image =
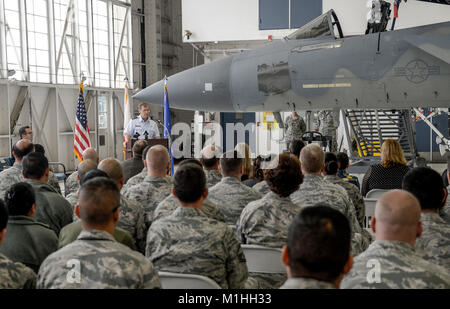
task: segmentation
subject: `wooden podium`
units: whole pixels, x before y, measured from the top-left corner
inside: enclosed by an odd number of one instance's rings
[[[162,138],[160,139],[146,139],[147,143],[150,147],[157,145],[162,145],[168,149],[169,149],[169,140],[167,139]],[[133,157],[133,153],[132,149],[134,145],[135,142],[139,140],[137,139],[131,139],[130,141],[126,143],[125,156],[125,160],[127,160]]]

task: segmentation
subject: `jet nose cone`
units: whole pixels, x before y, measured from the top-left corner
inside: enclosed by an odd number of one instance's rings
[[[133,96],[133,99],[135,99],[139,101],[145,102],[153,104],[163,104],[164,92],[164,80],[162,80],[157,82],[142,90]]]
[[[170,107],[179,109],[207,111],[234,111],[232,100],[230,94],[230,72],[232,57],[228,57],[223,59],[196,67],[187,70],[168,77],[167,83]],[[136,94],[133,98],[142,101],[153,104],[163,104],[164,92],[164,80],[153,84],[145,89]]]

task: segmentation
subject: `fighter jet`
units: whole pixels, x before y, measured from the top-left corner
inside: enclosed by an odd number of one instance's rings
[[[440,23],[406,29],[355,36],[344,37],[339,21],[334,11],[330,10],[283,39],[261,47],[193,68],[168,77],[167,84],[172,108],[192,110],[230,112],[238,111],[257,112],[266,111],[275,112],[301,110],[336,109],[393,109],[402,109],[416,107],[450,107],[450,22]],[[136,94],[134,99],[155,104],[163,104],[163,81],[159,81]]]

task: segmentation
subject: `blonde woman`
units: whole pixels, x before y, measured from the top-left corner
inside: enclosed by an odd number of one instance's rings
[[[250,149],[248,145],[244,143],[240,143],[236,145],[235,150],[239,152],[243,157],[244,155],[244,170],[243,174],[241,178],[241,181],[245,181],[245,180],[253,178],[253,168],[252,161],[250,153]]]
[[[388,139],[382,144],[381,151],[381,163],[371,166],[364,176],[361,192],[364,197],[371,189],[385,189],[389,190],[394,189],[402,189],[402,181],[404,176],[409,170],[400,145],[398,141],[392,139]]]

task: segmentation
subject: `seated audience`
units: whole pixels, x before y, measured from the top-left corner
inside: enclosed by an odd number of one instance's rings
[[[179,208],[169,216],[153,222],[148,232],[146,251],[146,255],[159,271],[194,274],[206,276],[217,282],[223,288],[237,289],[244,288],[248,273],[245,256],[231,228],[222,222],[209,218],[201,211],[204,199],[208,196],[205,174],[199,166],[194,164],[186,164],[177,168],[174,178],[174,186],[171,192],[179,199]]]
[[[167,176],[167,172],[170,167],[169,154],[167,148],[161,145],[155,145],[148,150],[146,159],[147,175],[142,182],[127,188],[123,195],[130,200],[138,201],[144,207],[146,218],[147,227],[150,225],[153,219],[153,214],[158,204],[168,196],[171,192],[172,185],[166,176]]]
[[[77,169],[77,191],[69,193],[70,194],[66,195],[66,201],[67,199],[74,209],[76,205],[78,202],[78,191],[81,181],[81,180],[89,171],[97,169],[98,162],[88,159],[86,159],[79,163]],[[78,219],[73,219],[76,220]]]
[[[413,169],[406,174],[403,180],[403,189],[413,194],[419,201],[421,208],[421,219],[423,230],[422,235],[416,240],[415,251],[425,259],[435,264],[440,265],[450,270],[450,227],[439,215],[439,210],[445,205],[447,194],[443,181],[439,173],[429,168],[423,167],[419,167]]]
[[[116,184],[108,178],[101,177],[85,182],[79,190],[79,203],[76,209],[77,215],[81,218],[83,230],[76,241],[50,255],[43,263],[38,273],[37,288],[45,289],[52,288],[84,289],[91,288],[130,288],[134,289],[147,288],[160,288],[161,286],[158,275],[150,261],[141,254],[117,242],[113,237],[115,226],[118,222],[119,214],[120,194]]]
[[[253,160],[253,177],[243,181],[243,185],[244,184],[250,187],[253,187],[264,180],[264,174],[261,164],[262,166],[263,158],[259,156]]]
[[[304,142],[305,141],[299,140],[294,140],[290,143],[289,148],[289,152],[294,155],[298,158],[300,157],[301,150],[306,146]]]
[[[32,152],[25,156],[22,161],[23,167],[23,171],[22,172],[26,182],[32,186],[36,197],[36,213],[35,215],[36,221],[46,224],[58,235],[61,229],[66,225],[72,223],[73,211],[71,206],[68,201],[47,184],[49,170],[47,158],[42,153]]]
[[[344,181],[356,185],[359,191],[360,189],[360,184],[358,178],[355,176],[350,175],[347,171],[348,167],[349,169],[350,163],[349,158],[347,154],[343,152],[340,152],[337,154],[338,170],[337,176],[340,178]]]
[[[78,177],[78,175],[79,171],[74,171],[67,179],[65,185],[65,196],[67,196],[72,193],[76,193],[78,191],[79,187],[79,179],[82,177]],[[96,163],[97,165],[99,162],[99,158],[95,148],[89,147],[84,150],[82,154],[82,162],[86,160],[90,160]]]
[[[292,202],[303,208],[316,205],[318,203],[325,203],[338,210],[346,216],[351,224],[352,232],[352,255],[356,256],[361,252],[365,250],[369,244],[371,239],[366,236],[356,218],[355,208],[347,193],[344,188],[324,180],[321,175],[325,168],[325,155],[323,150],[316,144],[309,144],[303,148],[300,155],[301,169],[304,176],[303,182],[298,190],[290,195]]]
[[[339,288],[344,275],[348,273],[352,267],[353,263],[353,258],[350,252],[351,242],[351,231],[349,223],[346,217],[340,212],[332,208],[325,204],[320,204],[306,208],[297,215],[289,226],[287,245],[283,246],[282,261],[286,266],[288,279],[281,288],[284,289],[334,289]]]
[[[23,263],[37,273],[41,264],[47,256],[58,249],[58,239],[54,231],[44,224],[37,222],[34,218],[36,211],[35,196],[32,186],[24,182],[20,182],[11,186],[6,193],[4,199],[8,209],[9,217],[7,228],[8,232],[0,248],[0,252],[13,261]]]
[[[202,155],[201,162],[204,168],[205,176],[206,174],[207,188],[211,187],[220,182],[222,176],[219,169],[219,161],[222,155],[221,151],[218,146],[210,145],[203,148],[201,154]]]
[[[61,248],[73,242],[77,239],[79,235],[82,231],[82,223],[80,219],[77,215],[76,207],[78,207],[78,193],[77,198],[74,208],[75,213],[76,221],[70,224],[65,226],[60,232],[58,244],[58,248]],[[137,250],[136,247],[135,241],[130,233],[116,226],[114,230],[113,236],[116,241],[128,247],[133,250]],[[88,181],[95,178],[99,177],[103,177],[110,178],[103,170],[95,169],[90,171],[83,175],[80,184],[81,186]],[[87,161],[82,161],[82,163],[88,161],[92,160],[85,160]],[[119,213],[119,223],[121,218]],[[82,174],[80,169],[80,170],[79,176]]]
[[[344,278],[341,284],[341,288],[401,289],[450,288],[450,275],[447,269],[433,264],[425,260],[414,251],[415,242],[422,232],[422,225],[420,221],[420,203],[411,193],[400,190],[392,190],[382,195],[377,202],[374,216],[371,220],[371,227],[376,236],[376,240],[371,244],[367,250],[355,258],[353,268]]]
[[[172,214],[179,206],[179,202],[175,195],[171,194],[164,199],[164,200],[160,202],[155,210],[153,220],[155,221],[168,216]],[[225,218],[219,209],[217,205],[212,202],[206,197],[203,202],[202,212],[208,217],[225,223]],[[178,168],[186,164],[195,164],[202,168],[202,164],[198,160],[194,159],[185,159],[178,164]],[[205,175],[206,177],[206,170]]]
[[[222,180],[213,187],[209,189],[209,199],[218,206],[225,217],[225,222],[229,225],[236,225],[242,211],[249,202],[260,199],[262,196],[257,192],[243,184],[240,180],[244,169],[244,159],[240,158],[237,151],[231,151],[224,154],[220,160],[221,171],[223,176]]]
[[[55,189],[55,191],[62,195],[61,190],[61,189],[59,185],[59,181],[58,179],[53,172],[50,169],[47,183],[53,188]],[[43,146],[39,144],[34,144],[34,151],[37,152],[42,153],[45,157],[45,150]]]
[[[3,197],[5,193],[13,184],[24,181],[22,173],[23,168],[22,163],[22,159],[29,153],[34,152],[34,147],[32,143],[27,139],[22,139],[15,143],[12,150],[12,154],[15,159],[13,166],[1,172],[0,173],[0,196]]]
[[[250,244],[259,245],[267,247],[281,248],[286,242],[287,238],[287,228],[295,216],[302,209],[297,205],[292,203],[288,195],[298,189],[303,177],[300,169],[300,165],[297,157],[288,153],[280,155],[273,161],[274,165],[265,170],[265,177],[271,191],[258,200],[249,203],[242,211],[237,228],[236,235],[242,244]],[[270,274],[250,273],[250,276],[256,279],[259,283],[259,288],[279,288],[286,279],[286,274]]]
[[[400,145],[398,141],[391,139],[387,139],[383,144],[381,148],[381,163],[371,166],[366,173],[363,179],[361,192],[364,197],[366,194],[373,189],[383,189],[387,190],[394,189],[402,189],[402,181],[404,176],[409,170]]]
[[[14,262],[2,254],[0,252],[0,289],[31,289],[35,288],[36,282],[36,275],[31,269],[27,267],[23,264],[18,262]],[[1,249],[1,244],[6,235],[6,228],[8,220],[8,213],[4,203],[0,198],[0,247]]]
[[[359,223],[362,228],[364,226],[365,208],[364,199],[356,186],[348,182],[337,176],[338,170],[338,161],[337,157],[334,153],[328,152],[325,155],[325,163],[324,176],[325,174],[324,180],[342,187],[345,189],[355,208],[356,216]]]

